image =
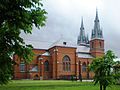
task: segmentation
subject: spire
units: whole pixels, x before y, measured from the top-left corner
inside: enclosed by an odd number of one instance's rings
[[[100,24],[98,16],[98,10],[96,8],[96,16],[94,22],[94,29],[92,31],[91,39],[97,39],[95,38],[102,39],[103,38],[102,29],[101,31]]]
[[[81,25],[80,29],[83,29],[84,31],[83,19],[83,18],[82,16]]]
[[[78,44],[79,45],[83,44],[87,44],[86,38],[87,39],[85,35],[84,25],[83,22],[83,17],[81,21],[80,33],[78,37],[77,45]]]
[[[98,21],[99,23],[98,12],[97,7],[96,9],[96,14],[95,21]]]

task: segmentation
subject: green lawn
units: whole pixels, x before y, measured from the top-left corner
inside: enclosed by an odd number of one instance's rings
[[[9,85],[0,86],[0,90],[99,90],[99,86],[98,85],[94,86],[93,83],[89,82],[79,82],[73,81],[75,82],[70,81],[56,80],[46,80],[42,81],[36,80],[13,80],[13,81],[8,84]],[[107,88],[107,90],[120,90],[120,85],[112,85],[112,86]]]

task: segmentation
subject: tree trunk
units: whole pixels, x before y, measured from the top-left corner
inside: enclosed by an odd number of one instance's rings
[[[102,90],[102,85],[100,83],[100,90]]]
[[[106,86],[103,86],[103,90],[106,90]]]

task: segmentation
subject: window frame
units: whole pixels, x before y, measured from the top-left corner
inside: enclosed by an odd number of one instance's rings
[[[83,62],[82,65],[82,72],[87,72],[87,66],[85,62]]]
[[[25,72],[25,64],[26,63],[22,62],[21,61],[20,65],[19,69],[20,67],[20,72]]]
[[[44,63],[44,71],[47,72],[49,71],[49,61],[47,59]]]
[[[63,71],[71,71],[71,61],[69,56],[65,55],[63,58]]]

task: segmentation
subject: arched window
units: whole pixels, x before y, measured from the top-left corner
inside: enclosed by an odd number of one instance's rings
[[[71,65],[69,55],[68,57],[67,55],[63,57],[63,70],[66,71],[70,71],[71,69]]]
[[[46,61],[44,63],[44,69],[45,71],[49,71],[49,63],[50,62]]]
[[[85,61],[82,65],[82,72],[86,72],[86,64]]]

